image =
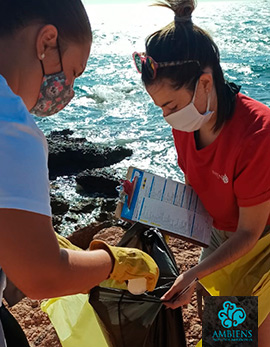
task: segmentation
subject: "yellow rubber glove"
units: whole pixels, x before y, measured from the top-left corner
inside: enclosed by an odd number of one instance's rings
[[[62,248],[70,249],[74,250],[78,250],[82,251],[82,249],[72,244],[69,240],[55,232],[56,237],[58,241],[59,247]]]
[[[127,280],[139,278],[145,278],[147,282],[147,291],[154,291],[159,275],[159,271],[158,267],[153,259],[146,253],[138,249],[134,248],[117,247],[109,245],[103,241],[95,240],[90,243],[90,250],[104,249],[109,252],[114,260],[113,269],[110,275],[110,278],[119,282],[122,283]]]

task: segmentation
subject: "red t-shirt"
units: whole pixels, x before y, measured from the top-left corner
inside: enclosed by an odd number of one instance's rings
[[[178,156],[178,163],[191,185],[198,195],[206,209],[213,218],[213,225],[220,230],[235,231],[237,227],[239,215],[239,207],[248,207],[262,203],[270,199],[270,109],[261,103],[239,93],[236,100],[236,106],[232,119],[226,122],[215,141],[203,149],[197,150],[193,133],[184,132],[173,129],[174,141]]]

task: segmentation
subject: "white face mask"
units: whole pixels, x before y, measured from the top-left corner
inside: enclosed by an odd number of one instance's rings
[[[215,111],[209,111],[211,98],[210,94],[208,95],[207,108],[206,112],[203,114],[199,113],[194,104],[196,93],[198,83],[197,81],[195,88],[194,94],[192,100],[188,105],[181,109],[165,117],[164,117],[168,124],[170,124],[174,129],[183,131],[188,132],[192,132],[197,130],[201,128],[203,124],[209,121]]]

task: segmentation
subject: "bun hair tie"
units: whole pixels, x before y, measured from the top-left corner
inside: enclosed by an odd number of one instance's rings
[[[179,16],[175,15],[174,19],[175,25],[179,24],[183,24],[188,23],[192,24],[192,17],[191,15],[185,16]]]

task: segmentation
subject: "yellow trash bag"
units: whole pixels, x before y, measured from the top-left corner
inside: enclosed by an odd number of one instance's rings
[[[261,325],[270,312],[270,304],[269,300],[270,292],[270,234],[267,235],[258,240],[254,248],[241,258],[221,269],[201,279],[200,282],[212,296],[258,296],[258,326]],[[201,339],[195,347],[200,347],[203,345]]]
[[[41,307],[42,311],[47,313],[56,331],[60,341],[63,347],[73,347],[77,346],[84,347],[108,347],[102,332],[97,321],[94,311],[88,300],[88,294],[78,294],[76,295],[66,296],[47,300],[42,302]],[[56,233],[55,232],[60,248],[65,248],[84,251],[73,244],[64,237]]]
[[[47,313],[56,331],[62,346],[65,347],[108,347],[108,345],[101,330],[94,311],[88,300],[88,294],[79,294],[74,295],[50,299],[41,303],[41,310]],[[122,289],[127,289],[126,284],[120,284],[113,280],[106,280],[99,284],[101,286]]]
[[[105,339],[97,321],[93,308],[88,302],[88,294],[76,294],[78,295],[65,296],[65,297],[50,299],[41,304],[41,309],[47,313],[56,331],[62,346],[65,347],[73,347],[77,346],[82,347],[108,347]]]

